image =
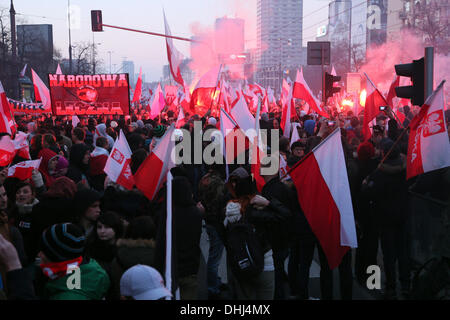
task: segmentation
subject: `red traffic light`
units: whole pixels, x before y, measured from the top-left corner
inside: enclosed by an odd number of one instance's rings
[[[91,10],[91,21],[92,31],[94,32],[98,32],[103,31],[102,20],[102,11],[100,10]]]

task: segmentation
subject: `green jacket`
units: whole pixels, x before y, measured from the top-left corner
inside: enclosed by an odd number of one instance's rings
[[[94,259],[90,259],[89,263],[81,264],[80,269],[80,289],[75,288],[70,290],[67,285],[67,281],[69,277],[74,275],[74,273],[65,276],[61,278],[49,281],[45,287],[46,295],[51,300],[102,300],[110,287],[110,281],[108,275]]]

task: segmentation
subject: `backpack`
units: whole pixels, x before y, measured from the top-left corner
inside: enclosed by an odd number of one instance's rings
[[[253,278],[259,275],[263,271],[264,265],[264,251],[257,236],[254,226],[242,219],[234,223],[230,223],[226,228],[226,242],[227,260],[235,277],[240,280]]]

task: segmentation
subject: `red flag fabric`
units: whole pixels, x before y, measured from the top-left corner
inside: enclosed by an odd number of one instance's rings
[[[214,94],[218,85],[218,80],[221,69],[221,65],[214,67],[201,77],[192,93],[190,104],[190,107],[192,114],[197,114],[201,117],[203,117],[211,107],[213,103]]]
[[[297,75],[293,90],[291,97],[301,99],[307,102],[311,110],[312,108],[315,112],[324,117],[329,118],[328,114],[321,106],[320,102],[313,94],[311,90],[306,82],[304,78],[302,68],[299,72],[297,69]]]
[[[135,183],[135,179],[132,174],[130,165],[132,152],[131,151],[124,134],[120,129],[119,138],[115,142],[104,168],[104,171],[112,181],[124,187],[129,190],[131,190]]]
[[[36,101],[41,101],[44,106],[45,112],[51,113],[51,106],[50,91],[35,71],[31,68],[32,73],[32,77],[34,88],[36,99]]]
[[[387,106],[388,104],[383,96],[376,87],[372,84],[366,73],[367,81],[366,89],[367,91],[367,97],[365,103],[364,115],[363,126],[363,131],[364,139],[367,140],[371,138],[371,132],[369,127],[369,123],[380,113],[379,106]]]
[[[343,257],[349,249],[357,247],[356,231],[349,185],[339,127],[311,152],[302,159],[289,173],[296,187],[299,203],[305,215],[327,258],[330,269],[336,268],[340,263]]]
[[[153,100],[151,104],[150,118],[153,120],[154,119],[160,114],[163,109],[164,109],[165,105],[164,95],[161,88],[161,86],[158,82],[158,86],[154,94]]]
[[[21,162],[13,166],[8,169],[8,177],[14,177],[19,179],[22,180],[30,179],[32,177],[32,173],[34,169],[38,170],[39,167],[41,162],[42,158],[38,160],[33,160]]]
[[[136,186],[149,200],[153,200],[156,194],[164,183],[167,173],[174,165],[174,164],[171,158],[175,143],[171,138],[175,129],[173,123],[167,130],[166,132],[154,149],[141,165],[135,175],[135,182]]]
[[[166,38],[166,45],[170,71],[175,81],[184,87],[185,85],[181,73],[180,65],[181,65],[183,59],[183,55],[177,50],[173,44],[172,38]],[[171,32],[164,12],[165,34],[171,36]]]
[[[29,151],[29,146],[28,139],[27,141],[28,135],[25,133],[20,131],[15,135],[15,139],[13,141],[17,155],[25,159],[31,159],[31,157]]]
[[[444,92],[442,83],[427,100],[420,110],[419,114],[415,116],[410,125],[410,130],[407,159],[407,180],[420,174],[450,166],[450,145],[444,111],[445,113]]]
[[[394,109],[393,100],[396,96],[395,87],[398,87],[400,82],[400,77],[398,76],[397,75],[391,84],[387,95],[386,100],[388,104],[391,108],[392,110]]]
[[[15,146],[13,142],[10,137],[10,136],[7,135],[5,136],[0,137],[0,166],[5,167],[3,166],[8,166],[12,161],[15,156],[16,152]]]
[[[142,88],[142,68],[140,68],[140,72],[138,78],[135,88],[132,101],[131,101],[132,103],[137,102],[139,102],[141,98]]]
[[[12,115],[9,103],[1,82],[0,83],[0,132],[4,132],[13,135],[16,129],[14,120],[12,117]]]

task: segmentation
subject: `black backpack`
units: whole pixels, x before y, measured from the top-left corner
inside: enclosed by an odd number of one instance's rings
[[[264,251],[257,236],[254,226],[242,219],[234,223],[230,223],[226,228],[226,241],[227,259],[234,276],[238,279],[250,279],[256,277],[263,271],[264,265]]]

